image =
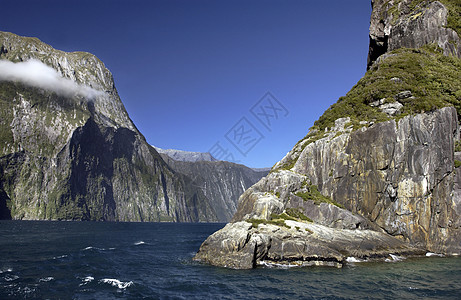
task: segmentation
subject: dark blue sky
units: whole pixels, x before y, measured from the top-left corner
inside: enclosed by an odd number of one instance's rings
[[[149,143],[160,147],[205,152],[218,149],[216,142],[228,157],[252,167],[268,167],[281,159],[308,131],[318,117],[364,75],[368,48],[368,31],[371,8],[370,0],[317,0],[293,1],[289,0],[219,1],[186,0],[150,1],[50,1],[8,1],[0,0],[0,30],[27,36],[34,36],[58,49],[66,51],[88,51],[99,57],[114,75],[116,86],[130,116]],[[259,100],[269,91],[277,100]]]

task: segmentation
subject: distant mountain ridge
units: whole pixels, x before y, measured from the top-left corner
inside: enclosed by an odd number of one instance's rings
[[[237,210],[238,200],[241,194],[248,188],[257,182],[269,172],[270,168],[253,169],[240,164],[224,161],[219,161],[212,157],[209,153],[191,152],[171,149],[165,150],[155,147],[162,157],[175,172],[182,173],[191,179],[194,186],[200,189],[212,205],[219,222],[229,222]]]
[[[153,146],[156,150],[158,153],[167,155],[171,158],[177,161],[191,162],[204,161],[218,161],[217,159],[213,157],[210,153],[206,152],[195,152],[187,151],[172,149],[164,149],[154,146]]]

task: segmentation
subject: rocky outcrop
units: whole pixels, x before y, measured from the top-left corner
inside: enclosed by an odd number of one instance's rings
[[[387,256],[422,254],[426,251],[461,256],[461,178],[459,169],[461,162],[461,151],[459,119],[460,111],[459,58],[459,39],[454,31],[445,27],[447,12],[445,6],[436,1],[384,1],[374,0],[370,32],[370,69],[352,90],[324,113],[309,131],[282,160],[276,163],[269,174],[247,190],[240,198],[238,208],[231,223],[208,238],[197,253],[196,259],[216,265],[237,268],[251,268],[261,264],[325,265],[340,266],[349,260],[383,258]],[[436,47],[428,46],[423,49],[400,49],[386,53],[398,47],[418,47],[435,42],[448,57],[442,55]],[[445,43],[454,39],[455,43]]]
[[[255,229],[251,223],[243,222],[229,223],[221,230],[210,236],[202,245],[194,260],[235,269],[250,269],[260,265],[320,266],[342,267],[349,260],[390,258],[389,253],[396,255],[413,255],[424,254],[422,250],[410,247],[401,241],[386,234],[368,230],[357,230],[335,229],[317,224],[287,220],[284,227],[270,224],[261,224]]]
[[[105,68],[104,64],[91,54],[79,52],[68,53],[56,50],[34,38],[27,38],[0,31],[1,59],[19,63],[34,59],[58,72],[60,81],[64,80],[67,85],[97,92],[90,97],[80,94],[61,93],[31,85],[27,82],[6,80],[0,81],[0,217],[16,219],[101,220],[122,221],[181,221],[186,222],[217,221],[216,214],[209,201],[200,189],[194,186],[191,179],[172,170],[146,141],[130,119],[116,91],[111,73]]]
[[[447,28],[447,17],[449,13],[447,7],[438,1],[423,1],[407,0],[397,1],[373,0],[372,3],[373,8],[370,23],[370,45],[368,57],[368,67],[382,55],[395,49],[402,48],[418,48],[424,45],[431,44],[435,44],[440,47],[445,55],[453,55],[461,58],[461,41],[457,32],[451,28]]]
[[[256,171],[243,165],[233,163],[225,161],[177,161],[166,156],[163,156],[168,165],[176,172],[184,174],[192,179],[193,185],[201,189],[204,195],[208,198],[214,209],[219,222],[229,222],[237,209],[237,203],[240,196],[244,191],[258,181],[264,176],[268,174],[268,170]]]
[[[275,168],[294,156],[299,155],[295,164],[290,170],[281,170],[273,172],[247,191],[242,197],[239,208],[233,220],[244,220],[250,218],[268,218],[271,212],[279,213],[289,207],[299,207],[303,209],[303,213],[318,223],[330,224],[337,220],[349,227],[375,228],[371,223],[402,240],[434,252],[440,252],[456,254],[461,253],[461,224],[459,207],[461,203],[461,199],[454,196],[456,177],[453,152],[455,140],[460,136],[456,110],[450,106],[434,112],[405,117],[397,122],[394,120],[376,124],[370,127],[337,136],[332,131],[330,136],[311,143],[306,140],[293,149]],[[316,209],[308,208],[297,196],[304,181],[318,187],[319,192],[341,205],[351,213],[364,217],[368,222],[359,217],[354,218],[341,216],[337,213],[330,215],[323,213],[318,218],[322,205]],[[271,191],[280,194],[280,199],[271,195],[272,201],[262,200],[261,193],[267,193]],[[335,128],[340,132],[345,128]],[[345,220],[354,220],[351,224]],[[338,124],[345,123],[338,120]]]
[[[375,124],[367,128],[349,132],[344,126],[348,120],[338,120],[337,125],[326,138],[311,142],[307,139],[296,146],[283,160],[276,164],[270,174],[248,189],[241,197],[233,222],[207,239],[199,250],[196,259],[217,265],[235,268],[250,268],[260,264],[330,265],[341,266],[350,256],[361,259],[383,258],[389,255],[420,254],[426,251],[457,255],[461,255],[461,200],[458,189],[460,184],[454,164],[454,141],[460,136],[455,108],[447,107],[433,112]],[[297,157],[296,163],[288,171],[279,167],[292,160],[292,155]]]

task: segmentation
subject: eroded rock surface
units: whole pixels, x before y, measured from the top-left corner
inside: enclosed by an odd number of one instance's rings
[[[395,49],[402,48],[418,48],[424,45],[431,44],[435,44],[442,49],[445,55],[453,55],[461,58],[461,41],[457,32],[450,28],[446,28],[448,12],[447,8],[439,1],[423,1],[414,7],[416,1],[408,0],[397,1],[373,0],[372,5],[373,8],[370,23],[370,45],[368,57],[368,68],[382,55]]]
[[[194,259],[215,265],[239,269],[249,269],[261,265],[332,266],[341,268],[350,256],[359,259],[375,259],[389,257],[389,252],[398,255],[416,255],[424,253],[422,250],[410,247],[403,242],[386,234],[368,230],[352,230],[332,228],[317,224],[293,221],[286,221],[286,226],[280,226],[269,224],[260,224],[257,228],[253,228],[251,223],[242,221],[228,224],[221,230],[210,236],[202,245]]]

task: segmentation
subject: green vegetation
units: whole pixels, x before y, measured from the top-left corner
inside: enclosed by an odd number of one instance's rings
[[[399,49],[391,52],[393,55],[367,72],[363,78],[357,83],[345,97],[341,97],[338,102],[330,107],[314,124],[313,128],[322,131],[334,125],[334,121],[339,118],[349,116],[352,122],[357,122],[363,120],[377,122],[389,120],[390,118],[378,109],[369,105],[372,102],[385,98],[385,102],[395,102],[394,97],[401,91],[411,91],[413,96],[399,101],[404,105],[402,113],[398,118],[406,115],[430,111],[453,104],[461,114],[461,65],[460,59],[445,56],[439,52],[436,46],[427,46],[420,49]],[[390,80],[396,77],[400,80]]]
[[[280,193],[278,190],[275,194],[277,198],[280,198]]]
[[[313,222],[310,218],[306,216],[302,213],[301,209],[297,208],[289,208],[287,209],[286,210],[286,214],[293,218],[298,219],[303,221],[312,222]]]
[[[461,167],[461,161],[457,160],[455,160],[454,163],[455,168],[457,168]]]
[[[461,141],[456,141],[455,143],[455,147],[454,151],[457,152],[461,152]]]
[[[286,213],[284,212],[285,213],[277,214],[271,214],[270,219],[273,221],[284,220],[288,220],[297,221],[296,218],[294,218],[290,216]]]
[[[343,208],[343,206],[330,198],[323,195],[319,192],[317,186],[313,185],[307,185],[306,191],[304,192],[298,192],[294,195],[301,197],[304,201],[313,200],[316,205],[320,205],[320,203],[326,203],[334,205],[338,207]]]

